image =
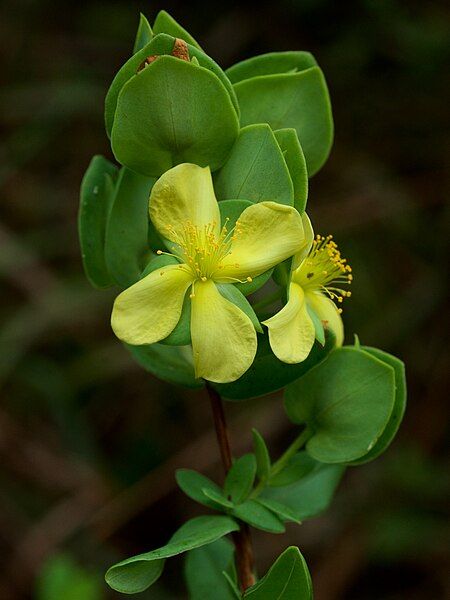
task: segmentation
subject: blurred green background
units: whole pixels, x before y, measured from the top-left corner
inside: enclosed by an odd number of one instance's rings
[[[279,0],[275,2],[149,2],[101,0],[70,2],[50,0],[2,0],[0,22],[1,89],[0,94],[0,298],[0,599],[85,600],[119,598],[102,584],[104,568],[120,558],[156,547],[198,508],[176,489],[173,473],[176,467],[194,467],[216,478],[221,475],[206,398],[163,384],[138,368],[110,331],[109,318],[114,291],[98,292],[90,288],[82,272],[76,228],[79,183],[93,153],[111,154],[103,127],[102,102],[111,78],[131,52],[140,10],[152,20],[161,7],[171,12],[224,68],[251,55],[273,50],[302,49],[313,51],[326,74],[334,108],[336,139],[330,161],[311,183],[308,209],[319,233],[333,233],[354,270],[353,298],[345,305],[347,340],[357,331],[363,343],[379,346],[406,361],[410,405],[399,437],[384,457],[367,466],[349,469],[329,512],[279,537],[258,532],[254,537],[261,572],[288,544],[298,544],[308,560],[314,580],[316,600],[436,600],[450,597],[447,506],[449,483],[445,445],[449,364],[446,286],[449,259],[448,154],[449,69],[448,31],[450,8],[446,2],[378,0]],[[278,396],[227,406],[235,452],[248,450],[252,424],[270,440],[274,454],[291,439],[291,432]],[[141,598],[185,599],[179,570],[182,562],[173,559],[157,586]]]

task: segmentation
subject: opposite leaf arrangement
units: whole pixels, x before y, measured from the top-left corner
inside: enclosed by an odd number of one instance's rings
[[[166,381],[191,388],[207,388],[226,477],[222,487],[194,470],[180,469],[175,478],[185,495],[216,513],[191,519],[175,532],[164,547],[122,561],[109,569],[105,580],[115,590],[129,594],[144,591],[160,577],[166,559],[184,552],[187,585],[190,599],[312,599],[312,580],[299,548],[288,547],[259,581],[253,563],[250,527],[279,535],[288,522],[299,523],[326,510],[346,467],[362,464],[379,456],[393,440],[405,412],[406,388],[403,362],[381,350],[359,345],[345,346],[341,304],[348,296],[353,273],[331,236],[315,235],[305,211],[309,178],[322,167],[331,149],[333,134],[331,108],[324,76],[310,53],[297,51],[266,54],[243,61],[224,72],[174,19],[161,10],[152,28],[142,14],[132,55],[115,76],[105,100],[105,125],[118,166],[98,155],[93,158],[82,181],[79,226],[85,274],[96,288],[116,285],[122,290],[114,303],[111,328],[143,368]],[[286,415],[299,429],[296,438],[279,458],[273,462],[263,437],[253,429],[253,452],[232,460],[222,400],[243,400],[283,389]]]

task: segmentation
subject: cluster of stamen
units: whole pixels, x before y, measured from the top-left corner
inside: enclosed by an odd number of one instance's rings
[[[228,230],[229,219],[227,218],[218,235],[216,233],[217,226],[215,222],[198,227],[189,221],[185,222],[178,231],[174,227],[169,225],[168,229],[171,238],[174,242],[171,253],[158,250],[157,255],[166,254],[176,257],[180,262],[179,268],[193,275],[194,282],[192,287],[191,298],[195,296],[195,280],[207,281],[209,279],[217,279],[243,283],[252,281],[251,276],[243,280],[231,277],[222,276],[220,272],[223,267],[223,259],[232,253],[232,242],[241,231],[238,221],[233,229]],[[238,264],[233,265],[238,268]]]
[[[296,278],[303,288],[316,289],[321,291],[326,294],[335,302],[342,303],[345,297],[351,297],[351,292],[340,287],[342,284],[346,285],[350,285],[353,279],[352,268],[347,264],[347,260],[342,257],[337,245],[333,240],[333,235],[325,236],[317,235],[308,256],[300,267]],[[343,312],[340,307],[338,312]]]

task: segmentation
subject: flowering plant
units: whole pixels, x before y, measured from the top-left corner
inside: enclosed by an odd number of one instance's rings
[[[311,54],[297,51],[266,54],[245,60],[224,72],[174,19],[161,10],[152,26],[141,16],[133,54],[117,73],[105,99],[105,125],[119,167],[101,156],[94,157],[82,181],[79,223],[81,248],[87,277],[98,289],[115,285],[121,288],[112,308],[111,328],[145,370],[173,384],[207,390],[226,476],[222,487],[194,470],[179,469],[175,479],[185,495],[207,508],[210,514],[189,520],[161,548],[123,560],[109,569],[105,580],[115,590],[129,594],[144,591],[161,576],[166,558],[185,553],[187,582],[190,598],[312,599],[312,583],[306,562],[298,547],[290,546],[277,558],[268,573],[257,582],[249,527],[280,535],[287,523],[312,518],[327,507],[346,468],[377,458],[392,441],[402,420],[406,401],[404,366],[396,357],[359,343],[345,347],[341,303],[351,295],[352,270],[331,236],[314,235],[306,209],[309,179],[322,167],[331,149],[333,130],[330,102],[324,77]],[[253,429],[253,452],[232,459],[222,399],[244,400],[284,389],[284,407],[288,418],[300,427],[296,437],[278,459],[273,461],[263,437]]]

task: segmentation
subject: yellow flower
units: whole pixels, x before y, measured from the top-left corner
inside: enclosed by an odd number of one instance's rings
[[[308,217],[304,213],[303,220],[308,243],[293,259],[290,283],[288,290],[288,302],[277,314],[262,323],[268,327],[271,347],[275,355],[282,361],[288,363],[297,363],[306,360],[317,336],[319,340],[324,326],[334,333],[337,345],[342,345],[344,337],[343,323],[340,315],[342,311],[334,302],[342,303],[343,299],[352,293],[341,288],[341,284],[350,284],[353,278],[351,268],[341,256],[337,246],[331,236],[324,237],[317,235],[315,239],[312,227]]]
[[[255,329],[249,317],[240,309],[221,294],[216,284],[250,281],[256,277],[297,252],[305,245],[305,239],[302,218],[294,208],[272,202],[263,202],[250,206],[243,211],[232,231],[220,226],[221,219],[209,168],[202,168],[193,164],[181,164],[164,173],[153,187],[150,197],[150,218],[179,263],[157,269],[119,295],[114,304],[111,321],[114,332],[122,340],[133,345],[151,344],[162,340],[170,334],[179,321],[186,292],[190,289],[191,307],[191,336],[196,377],[222,383],[236,380],[251,366],[256,352],[257,342]]]

